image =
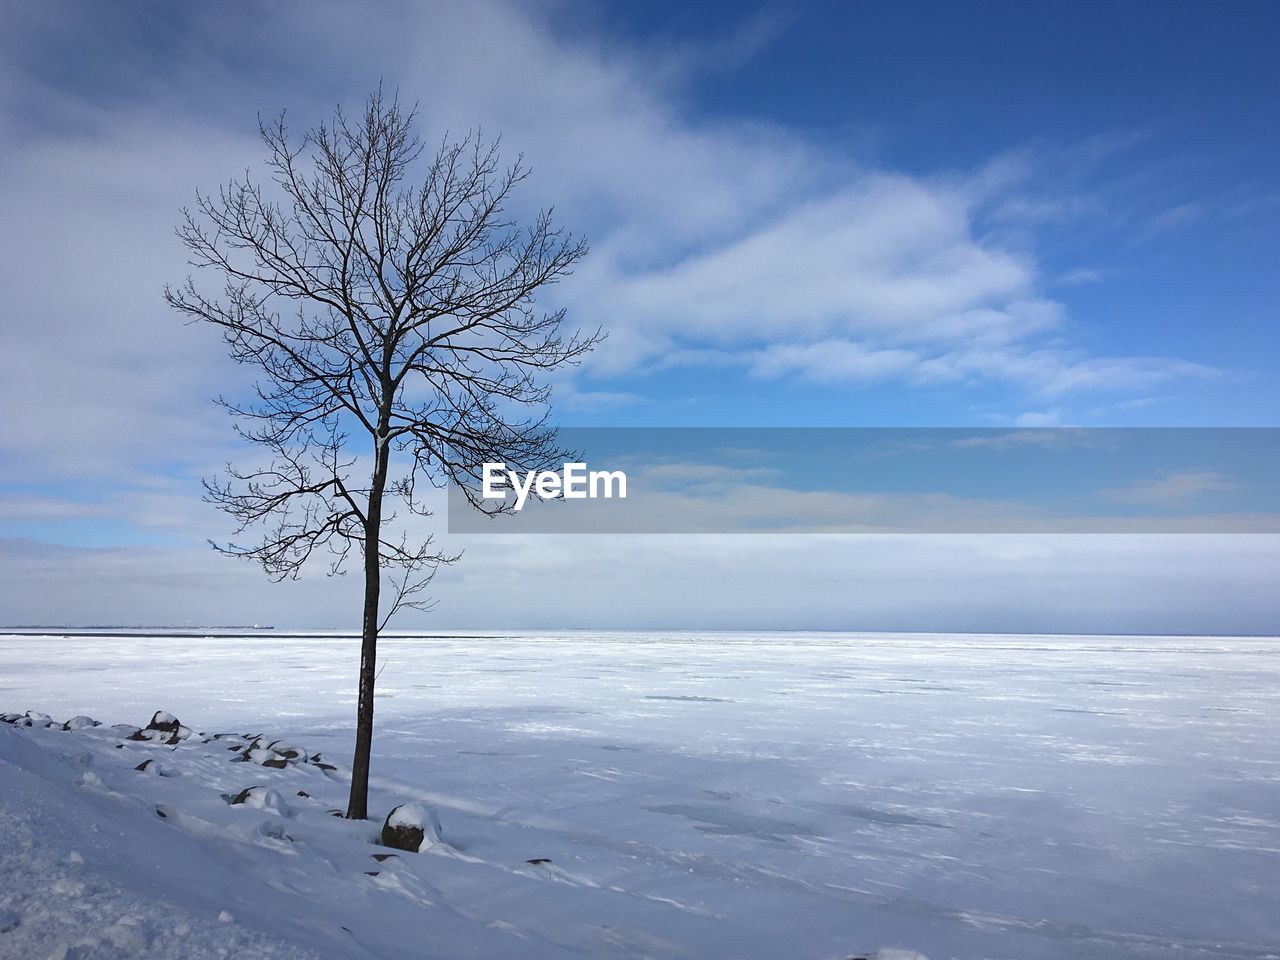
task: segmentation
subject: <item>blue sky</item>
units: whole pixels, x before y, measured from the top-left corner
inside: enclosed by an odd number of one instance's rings
[[[198,481],[238,451],[210,396],[245,386],[209,333],[182,326],[160,303],[159,288],[186,273],[171,227],[193,193],[256,163],[255,116],[287,107],[300,127],[361,99],[380,78],[421,104],[424,134],[483,126],[532,163],[525,209],[554,204],[561,221],[591,237],[592,257],[547,299],[583,326],[603,325],[611,337],[583,368],[557,385],[557,414],[566,425],[1276,426],[1280,239],[1280,68],[1271,46],[1280,29],[1275,3],[845,4],[385,2],[374,4],[140,5],[7,5],[0,18],[0,191],[13,228],[0,241],[0,280],[8,293],[0,336],[0,535],[9,584],[0,595],[0,620],[60,620],[61,570],[82,570],[75,617],[122,618],[162,580],[172,614],[235,595],[238,621],[296,617],[297,606],[202,552],[223,522],[198,500]],[[1242,571],[1238,599],[1249,623],[1274,623],[1275,542],[1218,540],[1212,549],[1183,538],[1145,547],[1099,546],[1098,574],[1129,585],[1114,600],[1139,623],[1144,606],[1173,597],[1196,613],[1187,585],[1212,567]],[[989,541],[947,545],[953,560],[927,583],[997,621],[1028,551],[1073,564],[1088,548]],[[558,582],[616,550],[652,587],[671,558],[658,547],[614,544],[526,554],[521,577],[559,555]],[[684,546],[703,593],[762,561],[691,541]],[[486,609],[475,565],[457,581],[441,614],[477,624]],[[896,561],[852,545],[847,562],[872,580]],[[899,604],[876,621],[911,626],[912,591],[876,589]],[[815,578],[795,567],[792,597],[806,596]],[[1161,578],[1151,552],[1186,564]],[[28,564],[31,542],[60,560]],[[918,542],[890,554],[918,566]],[[823,624],[859,620],[833,608]],[[1062,597],[1063,623],[1079,603]]]
[[[736,376],[714,380],[723,402],[699,402],[698,416],[711,422],[749,409],[752,423],[793,423],[795,414],[832,423],[977,423],[1044,410],[1060,421],[1138,424],[1273,424],[1280,278],[1273,266],[1280,251],[1280,128],[1277,100],[1280,70],[1272,43],[1280,28],[1280,12],[1273,4],[901,4],[778,5],[743,19],[732,4],[675,5],[604,25],[611,36],[639,35],[645,43],[668,44],[679,30],[723,41],[726,23],[739,22],[742,45],[690,85],[685,105],[693,113],[758,117],[793,128],[860,163],[928,178],[968,172],[1005,161],[1025,163],[1024,176],[974,219],[975,229],[1034,256],[1045,295],[1064,306],[1071,343],[1090,354],[1171,355],[1213,367],[1215,374],[1145,390],[1084,392],[1048,400],[997,384],[968,384],[960,390],[783,382],[733,391]],[[697,394],[699,377],[674,378],[673,393],[685,399]]]

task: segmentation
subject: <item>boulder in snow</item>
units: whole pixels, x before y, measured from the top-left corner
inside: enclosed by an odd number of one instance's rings
[[[169,734],[177,734],[181,726],[180,722],[173,715],[163,711],[156,711],[145,729],[152,730],[157,730]]]
[[[441,841],[441,833],[439,823],[433,811],[420,804],[410,803],[396,806],[389,813],[382,828],[380,839],[382,845],[411,852],[419,852]]]
[[[93,727],[101,726],[100,722],[86,716],[78,715],[65,722],[62,726],[64,730],[73,731]]]
[[[284,741],[274,741],[268,745],[268,748],[288,761],[305,762],[309,759],[308,755],[302,748]]]
[[[150,742],[168,745],[177,745],[180,741],[176,732],[172,733],[165,731],[148,727],[137,731],[125,738],[133,741]]]
[[[251,808],[269,811],[282,816],[287,816],[289,812],[288,808],[281,794],[276,790],[259,785],[246,788],[230,800],[231,805],[244,805]]]
[[[232,759],[234,763],[236,760],[256,763],[262,766],[278,769],[282,769],[288,766],[288,760],[271,750],[265,749],[248,749],[237,757]]]

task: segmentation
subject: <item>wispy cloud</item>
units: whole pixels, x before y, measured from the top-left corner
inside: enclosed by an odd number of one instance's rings
[[[1058,275],[1055,279],[1055,283],[1060,286],[1070,287],[1091,285],[1103,282],[1107,274],[1103,270],[1081,267],[1072,269]]]
[[[212,335],[179,325],[160,304],[159,286],[187,272],[171,226],[197,185],[208,188],[257,160],[253,114],[289,106],[296,125],[306,125],[383,77],[420,105],[427,134],[479,126],[503,132],[508,151],[523,151],[535,172],[520,203],[555,203],[559,217],[592,237],[594,251],[573,279],[552,292],[577,323],[606,326],[611,337],[560,397],[567,409],[600,410],[637,402],[636,388],[610,389],[610,376],[685,366],[715,366],[767,378],[858,384],[894,381],[916,387],[1000,384],[1053,403],[1067,394],[1128,392],[1215,376],[1213,369],[1175,358],[1104,355],[1073,343],[1073,317],[1053,295],[1033,247],[992,227],[992,210],[1025,222],[1090,215],[1095,203],[1071,181],[1036,189],[1037,162],[1006,154],[974,170],[926,176],[861,164],[806,133],[749,119],[692,117],[685,88],[699,69],[750,56],[786,23],[767,17],[706,46],[644,47],[558,32],[540,8],[493,0],[466,5],[390,2],[369,9],[321,2],[304,18],[283,7],[263,6],[254,25],[197,7],[180,9],[184,36],[200,36],[189,57],[169,57],[142,33],[116,28],[88,7],[75,16],[6,11],[6,86],[0,132],[9,146],[0,162],[0,201],[18,228],[1,239],[0,274],[8,302],[0,369],[0,400],[10,411],[41,395],[42,418],[6,417],[0,427],[0,451],[31,470],[110,476],[146,472],[146,463],[214,461],[231,436],[208,397],[244,385]],[[78,43],[106,29],[131,67],[102,89],[49,69],[55,60],[75,60]],[[1109,142],[1079,153],[1085,165],[1120,148]]]
[[[1185,470],[1170,473],[1125,487],[1108,491],[1107,495],[1115,501],[1128,504],[1158,507],[1175,507],[1184,506],[1200,500],[1209,494],[1233,491],[1239,489],[1240,483],[1214,470]]]

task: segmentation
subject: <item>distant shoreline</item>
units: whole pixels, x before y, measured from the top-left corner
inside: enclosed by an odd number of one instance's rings
[[[843,630],[826,628],[758,629],[728,628],[539,628],[495,629],[473,628],[469,631],[386,631],[379,634],[382,639],[497,640],[544,634],[589,634],[601,640],[611,635],[632,636],[639,635],[670,636],[691,634],[768,636],[773,635],[823,635],[889,637],[901,636],[936,637],[981,637],[994,639],[1033,638],[1115,638],[1182,639],[1209,638],[1255,640],[1279,639],[1280,633],[1204,633],[1057,631],[1028,632],[907,630]],[[202,636],[212,631],[230,638],[268,632],[279,640],[322,640],[360,639],[359,629],[278,630],[274,627],[212,626],[180,626],[132,627],[0,626],[0,637],[28,637],[55,636],[85,638],[130,638]]]
[[[65,625],[35,625],[0,626],[1,631],[73,631],[77,632],[92,631],[122,631],[126,630],[155,632],[156,631],[179,630],[193,631],[198,630],[275,630],[274,625],[179,625],[175,624],[155,625],[87,625],[81,626]]]

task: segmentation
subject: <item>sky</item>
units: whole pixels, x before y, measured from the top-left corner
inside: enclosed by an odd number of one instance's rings
[[[316,576],[281,587],[207,548],[227,522],[199,498],[199,480],[241,452],[211,396],[245,387],[216,337],[168,313],[159,290],[188,272],[172,227],[193,196],[260,162],[256,120],[285,108],[299,128],[360,102],[380,81],[419,105],[426,139],[482,128],[533,168],[517,202],[524,213],[544,206],[591,242],[592,254],[549,297],[576,325],[605,328],[608,341],[556,386],[556,418],[570,426],[876,426],[911,427],[1276,426],[1280,255],[1280,66],[1271,48],[1280,17],[1274,3],[819,4],[566,2],[179,5],[5,4],[0,16],[0,198],[10,229],[0,234],[0,464],[0,621],[12,623],[244,623],[346,627],[357,621],[356,583]],[[437,580],[439,606],[404,627],[631,627],[1280,632],[1280,539],[1268,536],[1115,536],[459,537],[466,559]]]

